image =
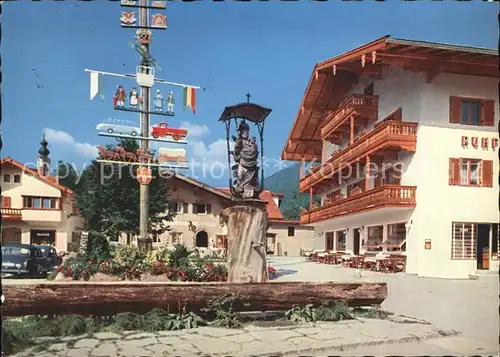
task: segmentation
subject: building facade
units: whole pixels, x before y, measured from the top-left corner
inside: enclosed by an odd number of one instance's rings
[[[282,156],[285,160],[317,161],[305,176],[302,169],[300,191],[322,199],[301,213],[301,223],[315,227],[315,249],[351,252],[355,254],[393,254],[406,256],[406,272],[429,277],[466,278],[480,270],[498,270],[498,181],[494,173],[498,173],[498,58],[495,50],[394,39],[387,36],[316,65]]]
[[[50,162],[48,155],[47,142],[43,139],[37,162],[37,169],[32,169],[9,157],[1,159],[1,169],[2,201],[1,211],[2,215],[2,243],[45,244],[53,245],[59,250],[65,250],[72,249],[72,245],[76,245],[80,234],[82,222],[78,216],[74,202],[74,195],[72,191],[58,183],[58,177],[50,175]]]

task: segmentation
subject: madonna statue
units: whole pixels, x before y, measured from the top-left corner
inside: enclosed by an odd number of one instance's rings
[[[259,154],[255,138],[251,139],[249,138],[250,130],[249,125],[243,120],[238,127],[238,137],[235,141],[233,156],[236,164],[234,167],[234,176],[235,178],[233,186],[236,194],[245,198],[252,198],[260,193],[260,190],[258,186],[258,169],[257,162]]]

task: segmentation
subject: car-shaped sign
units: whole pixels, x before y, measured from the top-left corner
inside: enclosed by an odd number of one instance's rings
[[[110,134],[115,133],[119,134],[126,135],[136,136],[140,134],[140,128],[126,125],[113,124],[109,123],[101,123],[97,125],[96,129],[101,132],[106,132]]]

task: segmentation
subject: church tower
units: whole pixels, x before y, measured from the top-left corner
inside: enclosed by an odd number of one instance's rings
[[[40,143],[41,147],[38,151],[37,166],[37,171],[40,176],[48,178],[50,175],[50,159],[48,156],[50,152],[47,147],[48,145],[48,141],[47,143],[45,136],[45,132]]]

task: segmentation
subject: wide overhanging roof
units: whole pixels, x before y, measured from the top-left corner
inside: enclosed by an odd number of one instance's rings
[[[262,123],[271,112],[272,110],[259,105],[252,103],[246,102],[235,105],[226,107],[225,108],[219,120],[220,121],[226,121],[238,118],[244,119],[254,123]]]
[[[375,78],[379,77],[383,66],[395,66],[419,72],[426,72],[429,78],[433,78],[440,73],[450,73],[485,77],[498,78],[499,68],[498,51],[493,49],[436,43],[393,38],[385,36],[379,39],[317,64],[312,73],[294,123],[289,135],[281,156],[282,160],[317,160],[321,159],[322,145],[320,132],[327,113],[336,109],[350,89],[357,81],[360,76],[371,76]]]

